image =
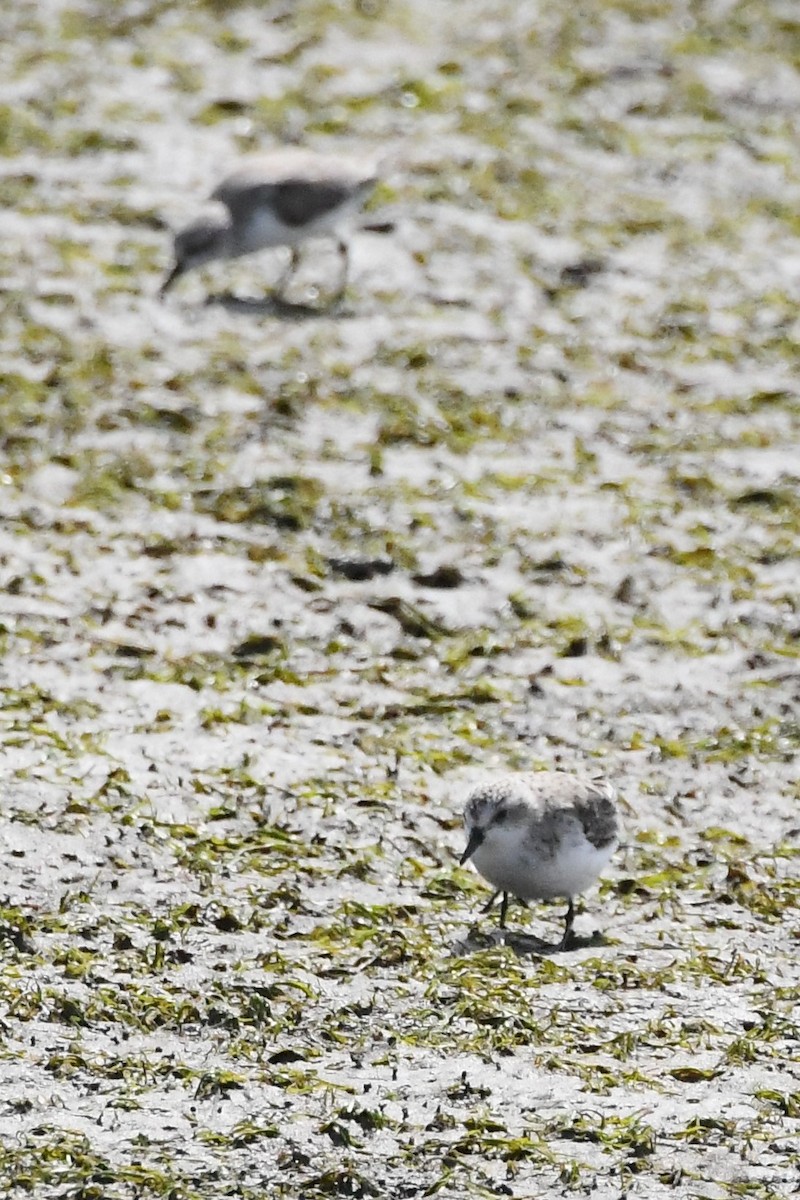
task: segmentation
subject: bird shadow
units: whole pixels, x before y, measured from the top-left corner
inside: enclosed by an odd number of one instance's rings
[[[300,321],[329,316],[342,316],[344,311],[342,298],[334,298],[331,302],[315,305],[287,301],[279,295],[251,296],[241,296],[228,292],[208,294],[204,302],[205,307],[219,306],[230,312],[251,315],[271,316],[287,321]]]
[[[584,949],[605,947],[610,944],[603,934],[597,930],[590,936],[584,937],[573,933],[565,947],[561,941],[551,943],[527,933],[498,928],[489,932],[482,931],[473,925],[464,937],[454,944],[453,951],[456,956],[463,957],[500,946],[505,946],[512,950],[518,957],[548,957]]]

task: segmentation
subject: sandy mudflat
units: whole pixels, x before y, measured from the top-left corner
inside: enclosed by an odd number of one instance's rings
[[[800,396],[800,23],[795,4],[442,0],[437,3],[22,3],[0,11],[0,762],[0,1192],[84,1200],[379,1197],[785,1198],[799,1187],[798,934]],[[458,866],[461,796],[481,772],[549,766],[605,772],[623,792],[628,843],[578,919],[583,948],[556,955],[530,937],[493,938],[483,882]],[[283,264],[280,251],[185,278],[164,305],[155,296],[170,257],[170,236],[238,157],[286,140],[385,159],[371,217],[396,223],[393,235],[355,234],[350,290],[337,312],[323,310],[336,253],[310,246],[295,297],[323,311],[290,319],[263,301]],[[516,930],[555,941],[561,909],[512,910]]]

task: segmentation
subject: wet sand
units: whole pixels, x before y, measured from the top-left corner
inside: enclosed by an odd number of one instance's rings
[[[797,1188],[800,1073],[797,1062],[798,912],[798,390],[800,29],[790,6],[627,4],[316,4],[291,5],[19,4],[1,14],[0,241],[0,631],[4,784],[0,820],[0,1182],[9,1195],[108,1197],[415,1196],[780,1197]],[[285,261],[278,252],[192,274],[159,303],[171,237],[236,158],[288,139],[328,151],[384,154],[384,179],[369,216],[395,231],[353,234],[351,284],[343,304],[325,312],[325,282],[337,275],[332,246],[310,246],[295,297],[320,313],[273,313],[268,294]],[[512,908],[506,941],[480,912],[489,890],[458,863],[461,797],[484,772],[547,766],[606,773],[623,793],[627,845],[578,915],[579,948],[555,954],[562,907]]]

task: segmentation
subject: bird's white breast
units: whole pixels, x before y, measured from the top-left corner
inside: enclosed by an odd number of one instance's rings
[[[471,858],[476,868],[496,889],[508,892],[523,899],[546,899],[575,896],[590,886],[610,859],[616,846],[615,842],[599,850],[577,829],[551,853],[549,847],[540,849],[526,839],[518,826],[490,828],[483,842]]]

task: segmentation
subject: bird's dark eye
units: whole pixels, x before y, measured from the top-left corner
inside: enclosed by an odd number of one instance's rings
[[[505,823],[508,819],[509,814],[507,810],[501,809],[495,813],[493,823],[496,824],[501,824]]]

